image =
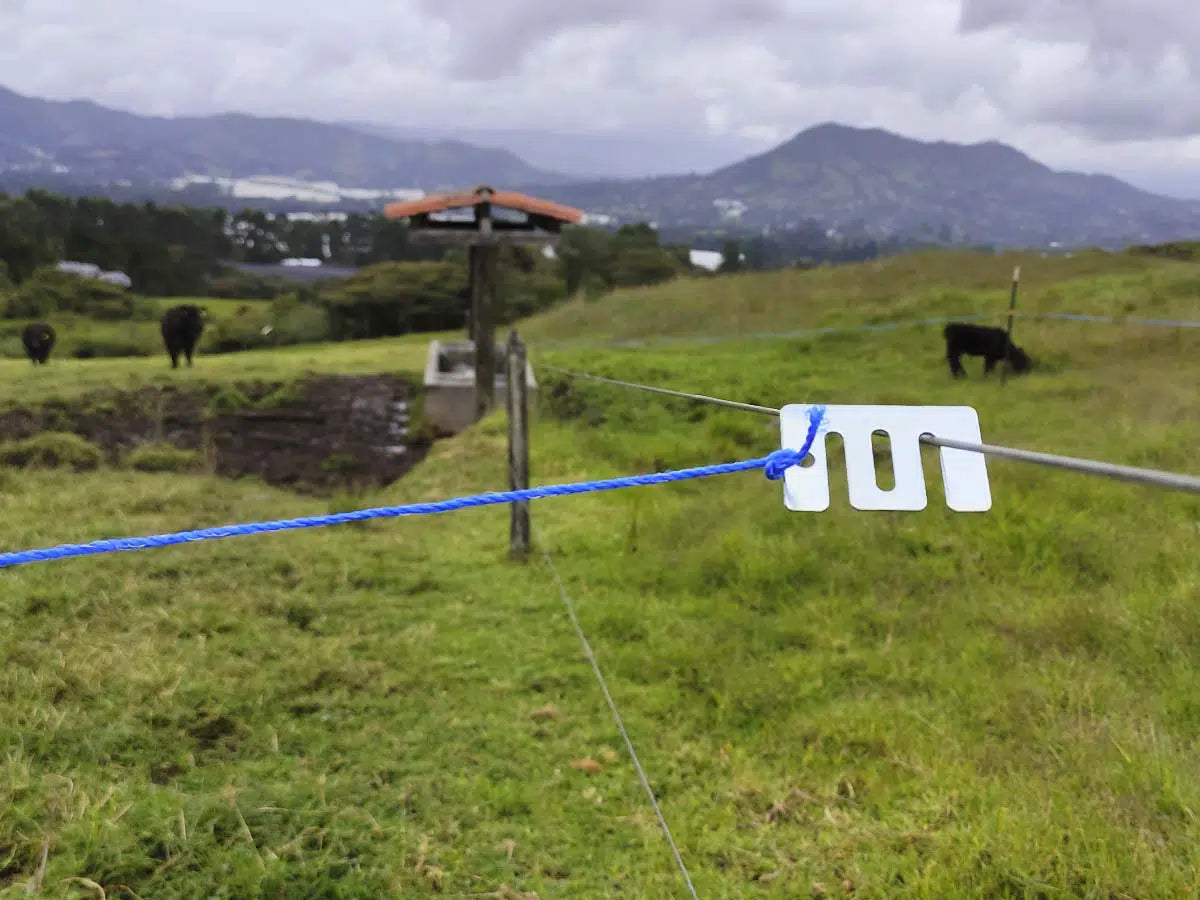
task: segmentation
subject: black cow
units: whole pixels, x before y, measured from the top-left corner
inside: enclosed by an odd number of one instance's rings
[[[204,328],[204,318],[200,308],[191,304],[173,306],[162,316],[161,329],[163,338],[173,369],[178,367],[178,359],[180,355],[185,356],[188,367],[192,366],[193,353]]]
[[[984,375],[991,373],[997,362],[1007,358],[1014,373],[1027,372],[1032,366],[1032,360],[1023,350],[1012,343],[1005,330],[997,327],[960,323],[946,324],[943,333],[946,343],[946,356],[952,375],[957,378],[966,374],[960,362],[961,355],[984,356]]]
[[[33,365],[44,364],[46,363],[56,339],[56,335],[54,329],[46,323],[36,322],[28,325],[22,332],[22,341],[25,349]]]

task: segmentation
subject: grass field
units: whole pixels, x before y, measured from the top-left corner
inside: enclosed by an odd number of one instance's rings
[[[1007,311],[1011,276],[1015,265],[1022,270],[1018,309],[1025,312],[1072,312],[1119,316],[1123,315],[1200,317],[1200,265],[1098,251],[1044,258],[1038,253],[987,254],[963,251],[913,253],[849,267],[825,267],[801,273],[792,271],[720,276],[705,280],[700,290],[694,281],[681,280],[665,286],[629,291],[603,300],[598,307],[581,300],[534,319],[523,330],[533,339],[552,342],[610,341],[762,334],[817,327],[877,324],[930,317],[984,314],[1000,317]],[[1023,321],[1017,336],[1027,333]]]
[[[933,453],[927,455],[930,508],[918,514],[851,511],[835,464],[831,511],[807,515],[784,510],[781,486],[756,473],[534,503],[534,528],[559,568],[701,897],[1180,897],[1200,895],[1200,498],[1011,462],[989,462],[994,509],[968,516],[945,510]],[[0,896],[97,897],[180,897],[685,897],[684,888],[544,563],[507,561],[508,510],[495,508],[30,565],[0,572],[0,734]],[[815,272],[722,278],[620,294],[523,324],[536,361],[770,405],[806,401],[975,405],[989,442],[1197,473],[1200,337],[1195,331],[1021,320],[1018,341],[1043,365],[1002,388],[969,359],[967,381],[950,382],[936,326],[806,340],[736,341],[737,335],[893,315],[897,319],[1003,308],[1012,260],[944,255]],[[760,456],[779,446],[774,420],[600,385],[565,383],[543,372],[533,436],[533,483],[571,481]],[[326,506],[253,483],[195,476],[0,470],[0,546],[11,549],[328,511]],[[1023,262],[1023,309],[1193,315],[1200,304],[1200,267],[1118,257]],[[434,449],[417,471],[362,505],[434,499],[506,487],[502,413]],[[425,339],[213,356],[177,377],[214,379],[400,367],[423,360]],[[3,402],[148,377],[130,361],[85,361],[37,372],[0,365]],[[539,350],[539,341],[705,334],[736,338],[718,346]]]
[[[52,400],[67,401],[87,393],[108,389],[128,390],[145,385],[162,385],[201,382],[225,384],[241,381],[287,381],[306,374],[364,374],[380,372],[405,372],[419,375],[424,369],[431,340],[459,336],[437,333],[366,341],[300,345],[235,353],[197,356],[193,368],[171,369],[165,351],[158,356],[93,360],[54,359],[46,367],[34,367],[26,360],[0,360],[0,408]]]
[[[96,356],[124,358],[143,356],[165,356],[158,317],[110,321],[100,321],[76,314],[61,312],[45,317],[56,330],[56,344],[51,357],[53,362],[71,359],[79,348],[91,348]],[[177,304],[193,303],[207,309],[210,324],[233,317],[242,307],[269,308],[269,301],[181,297],[149,298],[151,313],[156,306],[160,313]],[[29,317],[0,321],[0,366],[7,361],[24,361],[28,366],[28,360],[20,339],[21,330],[29,323]],[[202,337],[199,352],[203,352],[213,333],[211,326]]]

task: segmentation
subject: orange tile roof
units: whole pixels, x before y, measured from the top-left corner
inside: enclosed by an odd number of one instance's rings
[[[492,205],[521,211],[529,214],[543,216],[571,224],[581,223],[584,214],[582,210],[517,192],[480,187],[475,189],[427,196],[418,200],[389,203],[384,208],[385,217],[393,219],[408,217],[455,208],[472,206],[484,199],[482,191],[491,190],[491,196],[487,199]]]

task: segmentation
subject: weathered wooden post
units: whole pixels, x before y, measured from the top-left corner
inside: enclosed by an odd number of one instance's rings
[[[494,318],[495,310],[495,284],[499,248],[494,238],[491,214],[490,189],[482,188],[478,193],[483,199],[474,206],[479,243],[471,247],[476,256],[471,287],[472,328],[475,351],[475,417],[478,422],[494,407],[496,366]]]
[[[468,280],[469,302],[467,313],[466,332],[468,340],[473,342],[475,338],[475,322],[476,314],[475,305],[476,285],[479,278],[479,248],[475,245],[470,245],[468,249]]]
[[[1011,361],[1009,357],[1009,349],[1012,345],[1011,337],[1014,323],[1014,314],[1017,297],[1020,274],[1020,267],[1016,266],[1013,271],[1010,294],[1010,301],[1007,320],[1005,357],[1001,370],[1001,385],[1006,384],[1007,375],[1011,366]]]
[[[510,490],[523,490],[529,487],[528,397],[526,375],[526,350],[515,329],[510,331],[506,348],[506,400],[508,420],[508,457]],[[510,544],[510,558],[523,560],[530,549],[531,533],[529,501],[518,501],[511,504]]]

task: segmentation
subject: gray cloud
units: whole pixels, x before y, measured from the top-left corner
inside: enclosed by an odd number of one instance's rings
[[[1195,16],[1193,0],[1142,0],[1138,4],[1107,0],[963,0],[958,32],[965,36],[1002,32],[1018,46],[1026,45],[1026,60],[1041,58],[1023,78],[1020,73],[996,91],[997,100],[1016,120],[1059,124],[1099,141],[1122,141],[1150,137],[1189,137],[1200,134],[1200,103],[1192,86],[1200,70],[1200,17]],[[1052,53],[1058,58],[1056,63],[1044,59]]]
[[[676,38],[725,32],[729,37],[749,29],[770,29],[788,20],[787,4],[778,0],[736,0],[730,3],[705,0],[595,0],[579,3],[547,3],[542,0],[512,0],[499,4],[482,4],[475,0],[417,0],[417,7],[427,15],[446,23],[455,35],[451,72],[472,80],[486,80],[517,75],[528,52],[563,34],[636,25],[643,39],[635,42],[638,52],[657,52],[655,36]]]
[[[574,3],[525,0],[413,0],[407,3],[349,0],[298,8],[286,0],[179,0],[151,5],[140,0],[0,0],[0,83],[29,94],[59,98],[84,97],[141,113],[202,114],[231,110],[447,129],[521,128],[640,135],[682,148],[678,160],[707,158],[682,151],[718,135],[722,145],[754,152],[822,120],[883,127],[924,139],[1005,140],[1056,167],[1175,173],[1200,164],[1200,106],[1192,90],[1200,57],[1200,20],[1190,0],[965,0],[653,0],[578,0]],[[660,171],[673,160],[654,160],[646,166]]]
[[[1008,28],[1015,36],[1038,41],[1083,44],[1089,49],[1090,63],[1099,68],[1120,60],[1151,69],[1163,54],[1173,49],[1196,51],[1200,39],[1200,29],[1191,0],[1141,0],[1136,4],[1117,0],[963,0],[959,31],[969,33],[1000,27]]]

